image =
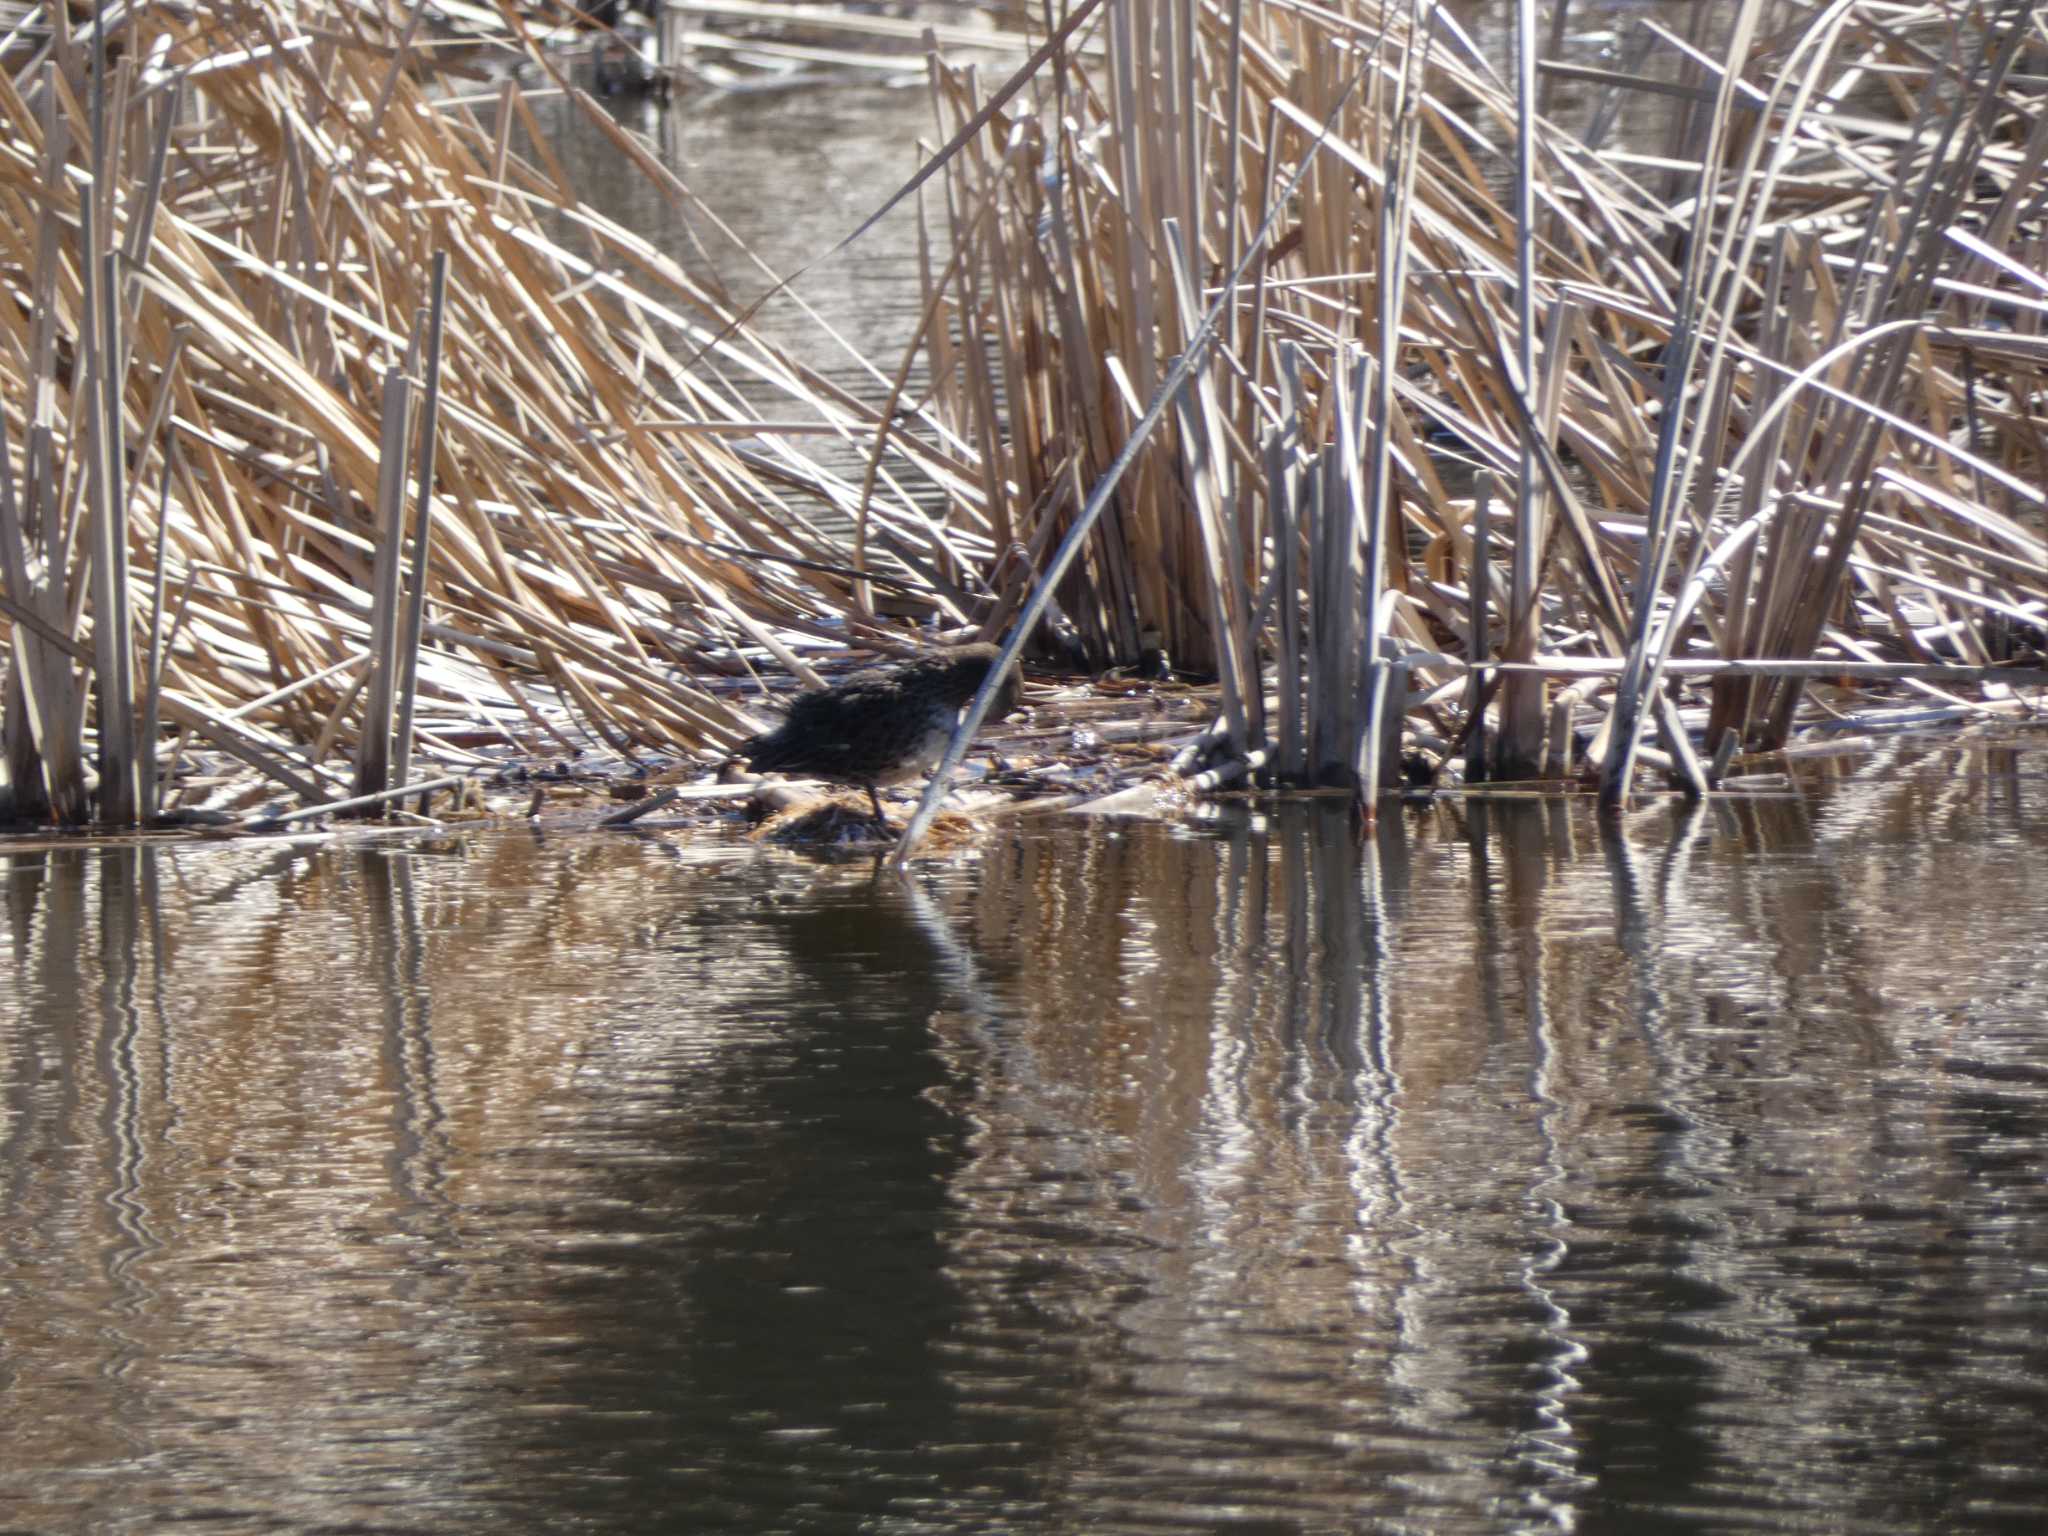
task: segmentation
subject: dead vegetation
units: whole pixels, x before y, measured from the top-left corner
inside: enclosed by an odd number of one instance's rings
[[[1471,777],[1558,777],[1590,765],[1612,800],[1624,797],[1646,726],[1666,767],[1697,793],[1731,755],[1783,746],[1816,678],[1886,680],[1967,716],[2037,709],[2048,606],[2042,316],[2048,313],[2048,41],[2028,5],[1687,7],[1689,38],[1639,16],[1596,65],[1564,61],[1568,7],[1538,36],[1531,4],[1517,6],[1511,48],[1481,48],[1443,6],[1416,4],[1112,6],[1093,18],[1108,46],[1100,68],[1065,55],[950,162],[928,291],[934,378],[948,422],[985,453],[992,539],[1057,569],[1055,612],[1099,662],[1131,661],[1152,645],[1221,682],[1216,757],[1288,783],[1396,784],[1402,725],[1440,751],[1469,748]],[[1648,92],[1678,104],[1663,145],[1612,143],[1614,102]],[[949,129],[984,113],[975,75],[940,67],[934,97]],[[1593,92],[1573,131],[1547,110],[1562,79]]]
[[[945,151],[918,196],[928,231],[921,340],[932,392],[857,400],[750,333],[741,303],[578,201],[512,80],[477,102],[433,88],[439,49],[415,10],[197,0],[73,17],[65,6],[31,6],[1,45],[0,568],[12,634],[3,741],[16,814],[67,823],[151,820],[195,761],[244,763],[308,807],[584,749],[711,759],[757,727],[733,691],[760,663],[813,681],[803,642],[902,644],[886,595],[1107,668],[1157,659],[1217,680],[1216,725],[1180,742],[1179,768],[1217,783],[1395,785],[1404,741],[1496,777],[1598,775],[1618,800],[1642,757],[1698,790],[1735,755],[1782,746],[1809,715],[1815,680],[1883,682],[1957,718],[2037,709],[2048,602],[2041,318],[2048,313],[2048,43],[2026,4],[1692,6],[1684,38],[1643,17],[1595,61],[1573,62],[1568,6],[1544,38],[1519,6],[1519,48],[1481,47],[1437,4],[1070,6],[1027,66],[996,89],[935,54],[929,76]],[[1614,143],[1612,104],[1649,92],[1678,103],[1663,145]],[[619,156],[715,239],[718,222],[638,141],[608,125]],[[823,438],[854,445],[869,470],[847,478],[809,451]]]
[[[63,6],[39,8],[42,30],[16,29],[0,76],[4,430],[0,539],[15,649],[5,730],[17,815],[120,822],[148,815],[187,741],[236,757],[309,803],[382,788],[417,749],[446,768],[497,766],[501,752],[713,751],[759,728],[715,683],[761,657],[808,677],[785,636],[849,634],[847,553],[819,517],[851,518],[855,493],[804,452],[821,435],[867,440],[877,415],[738,326],[732,300],[578,201],[509,80],[484,114],[427,88],[430,54],[418,23],[349,5],[202,4],[107,10],[107,29],[74,30]],[[960,590],[992,554],[972,529],[935,527],[884,471],[869,504],[874,584]],[[960,453],[905,440],[901,457],[929,474],[971,475]],[[620,159],[694,210],[691,194],[621,132]]]

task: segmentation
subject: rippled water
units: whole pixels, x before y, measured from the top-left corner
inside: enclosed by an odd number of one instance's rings
[[[1,858],[12,963],[0,981],[0,1529],[12,1531],[1827,1531],[2037,1531],[2048,1500],[2048,952],[2042,944],[2048,750],[1909,749],[1804,765],[1788,793],[1640,813],[1611,834],[1578,802],[1478,801],[1404,815],[1363,846],[1341,810],[1228,810],[1194,827],[1071,821],[1003,831],[976,857],[893,877],[744,845],[494,831],[438,844],[30,851]]]

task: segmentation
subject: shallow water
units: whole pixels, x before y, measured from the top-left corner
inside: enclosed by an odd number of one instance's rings
[[[433,844],[36,851],[3,859],[12,961],[0,990],[0,1530],[267,1531],[2035,1531],[2048,1500],[2048,951],[2041,945],[2048,752],[1901,746],[1885,757],[1802,764],[1793,793],[1638,813],[1611,836],[1579,802],[1450,803],[1397,818],[1363,848],[1341,810],[1230,810],[1190,827],[1066,820],[1002,832],[975,857],[892,877],[733,843],[492,831]]]

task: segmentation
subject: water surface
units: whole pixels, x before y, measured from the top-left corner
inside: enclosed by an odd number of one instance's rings
[[[2048,1493],[2040,1433],[2048,1408],[2048,966],[2039,871],[2048,848],[2048,751],[1901,746],[1885,757],[1804,763],[1788,792],[1641,812],[1609,831],[1579,802],[1473,801],[1402,815],[1363,845],[1341,809],[1239,806],[1193,826],[1068,821],[1014,829],[911,880],[731,843],[493,831],[437,843],[36,850],[2,858],[11,962],[0,984],[0,1530],[265,1531],[2037,1531]]]

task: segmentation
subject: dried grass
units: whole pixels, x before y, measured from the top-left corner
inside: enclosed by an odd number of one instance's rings
[[[928,403],[864,405],[751,334],[730,297],[579,203],[511,82],[486,117],[434,91],[418,7],[397,23],[357,5],[200,0],[107,12],[111,31],[74,33],[65,6],[34,7],[0,68],[0,570],[13,647],[0,735],[17,810],[66,822],[144,816],[196,736],[314,803],[405,774],[412,741],[440,772],[512,751],[719,752],[757,727],[709,677],[767,658],[807,678],[792,632],[889,642],[873,592],[910,587],[954,624],[1010,625],[1109,667],[1157,649],[1221,683],[1217,723],[1186,768],[1379,790],[1398,779],[1400,731],[1471,744],[1481,772],[1590,762],[1619,801],[1644,730],[1695,791],[1736,754],[1789,739],[1815,662],[1875,668],[1960,710],[2013,709],[2048,620],[2046,59],[2024,3],[1698,7],[1690,39],[1641,18],[1609,59],[1561,60],[1565,7],[1542,39],[1525,4],[1512,69],[1426,0],[1068,7],[1027,66],[989,91],[976,70],[933,58],[930,87],[946,152],[920,178]],[[1611,146],[1612,103],[1647,93],[1680,103],[1659,156]],[[621,159],[710,229],[688,190],[584,100]],[[848,483],[805,451],[824,433],[869,457],[864,483]],[[1575,132],[1543,111],[1564,80],[1600,93]]]
[[[62,5],[32,15],[0,73],[0,429],[0,548],[15,646],[6,744],[18,809],[76,823],[91,816],[84,741],[130,754],[145,692],[173,725],[254,762],[306,799],[339,797],[368,716],[377,746],[357,785],[381,789],[384,761],[404,773],[410,734],[443,765],[494,749],[713,752],[758,728],[728,697],[693,680],[743,647],[806,671],[780,636],[850,610],[851,572],[817,514],[851,518],[853,493],[803,451],[819,432],[866,443],[879,418],[746,330],[727,297],[576,200],[512,82],[501,89],[490,122],[432,92],[416,26],[358,6],[220,2],[111,11],[108,36],[74,36]],[[939,528],[899,486],[903,477],[951,474],[970,503],[972,471],[952,453],[912,439],[888,453],[870,508],[874,578],[959,592],[993,551],[972,530]],[[411,405],[429,385],[424,318],[440,261],[448,273],[431,410]],[[133,769],[102,768],[99,815],[134,820]],[[694,214],[694,200],[622,134],[620,156]],[[411,463],[431,493],[431,555],[424,529]]]
[[[1626,70],[1557,61],[1564,7],[1545,40],[1523,4],[1512,70],[1430,3],[1120,7],[1104,22],[1101,66],[1067,56],[946,172],[953,265],[930,285],[930,366],[947,425],[986,456],[987,519],[998,540],[1048,551],[1103,505],[1059,580],[1055,607],[1096,665],[1133,662],[1144,634],[1223,683],[1216,751],[1239,759],[1264,752],[1269,706],[1280,780],[1393,786],[1399,719],[1446,740],[1492,691],[1465,684],[1468,664],[1507,678],[1490,772],[1525,775],[1565,758],[1588,729],[1611,796],[1625,794],[1642,721],[1695,793],[1710,759],[1787,740],[1813,657],[2008,664],[2038,650],[2048,617],[2042,329],[2048,110],[2041,40],[2025,6],[1747,4],[1712,11],[1722,32],[1687,42],[1643,19]],[[1604,102],[1578,134],[1539,112],[1549,81],[1590,79],[1611,99],[1647,90],[1681,101],[1663,157],[1606,148]],[[1662,681],[1671,658],[1747,661],[1710,682],[1709,719],[1681,710]],[[1547,707],[1548,662],[1625,660],[1615,684]],[[944,134],[982,106],[976,74],[940,66],[934,85]],[[1500,487],[1489,528],[1475,528],[1463,483],[1476,468]],[[1037,572],[997,573],[1008,610]]]

